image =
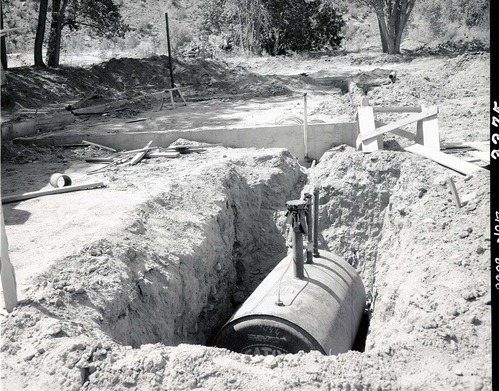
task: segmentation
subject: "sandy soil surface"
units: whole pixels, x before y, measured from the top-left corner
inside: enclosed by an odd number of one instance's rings
[[[53,171],[70,174],[75,184],[105,180],[106,188],[64,194],[4,205],[11,259],[17,269],[21,303],[12,314],[2,313],[1,382],[3,389],[55,390],[187,389],[324,390],[491,390],[489,259],[490,253],[488,171],[467,179],[426,159],[394,149],[405,141],[393,135],[384,138],[386,150],[366,155],[344,145],[327,152],[313,169],[304,168],[285,150],[230,149],[219,146],[173,159],[157,158],[88,175],[87,171],[98,166],[83,162],[86,157],[111,155],[93,148],[28,147],[7,143],[2,144],[2,195],[49,188],[48,180]],[[63,107],[67,103],[89,105],[86,97],[99,95],[98,101],[142,98],[142,103],[105,116],[82,118],[61,132],[157,130],[273,124],[278,116],[303,115],[303,92],[308,92],[309,116],[337,122],[353,120],[355,107],[365,94],[376,105],[437,105],[440,109],[439,124],[442,142],[482,141],[488,138],[489,54],[469,53],[452,56],[385,56],[369,53],[333,57],[230,60],[226,67],[236,70],[226,75],[212,63],[191,67],[184,80],[189,106],[158,110],[158,101],[139,94],[127,95],[114,84],[117,62],[107,75],[99,67],[94,74],[102,71],[100,89],[75,87],[62,71],[42,86],[20,71],[9,76],[13,87],[24,80],[28,94],[14,95],[4,120],[21,120],[31,116],[21,113],[19,104],[26,108]],[[298,197],[306,182],[320,188],[320,248],[336,253],[357,267],[373,305],[365,349],[327,357],[316,352],[276,356],[247,356],[207,346],[216,331],[287,252],[284,202]],[[476,194],[462,209],[455,206],[446,178],[453,176],[460,194]],[[397,82],[387,82],[387,73],[397,71]],[[148,118],[143,122],[125,123],[131,118]],[[196,101],[204,95],[210,95],[209,101]],[[149,91],[162,89],[155,82]],[[139,71],[129,73],[142,80]]]

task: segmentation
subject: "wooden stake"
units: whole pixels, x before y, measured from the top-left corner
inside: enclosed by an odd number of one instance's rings
[[[1,221],[0,234],[1,238],[0,261],[0,269],[2,288],[6,310],[10,313],[16,307],[18,302],[17,297],[17,287],[15,275],[15,270],[10,260],[8,252],[8,243],[5,228],[3,210],[0,209]]]
[[[455,202],[458,208],[461,208],[462,205],[461,204],[459,195],[457,189],[453,180],[451,177],[448,177],[447,181],[449,185]]]

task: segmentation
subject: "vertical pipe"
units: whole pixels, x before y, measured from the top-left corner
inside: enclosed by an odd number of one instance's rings
[[[314,257],[318,257],[320,256],[318,248],[318,244],[319,222],[319,189],[314,187],[313,215],[313,255]]]
[[[300,279],[304,279],[304,273],[303,250],[303,233],[294,231],[293,234],[292,244],[293,246],[293,256],[294,274],[296,278]]]
[[[306,204],[306,201],[300,200],[293,200],[286,203],[289,213],[291,214],[290,219],[291,225],[293,232],[292,238],[293,258],[294,276],[299,279],[303,279],[304,277],[303,243],[303,228],[301,222],[300,214],[304,212]]]
[[[306,264],[313,264],[313,249],[310,245],[312,244],[313,240],[312,219],[313,221],[312,214],[313,214],[312,207],[312,194],[308,193],[305,193],[304,196],[307,203],[306,216],[306,220],[308,229],[307,234],[306,260]]]
[[[308,138],[307,109],[307,93],[303,93],[304,101],[304,142],[305,154],[305,158],[306,162],[309,159],[308,154]]]
[[[168,13],[165,13],[166,28],[167,42],[168,51],[169,63],[169,67],[171,83],[171,89],[175,88],[173,76],[172,59],[171,52],[170,37],[169,32]]]

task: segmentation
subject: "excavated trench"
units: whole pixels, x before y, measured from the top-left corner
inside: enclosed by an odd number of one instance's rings
[[[204,181],[203,192],[190,190],[188,180],[172,183],[170,190],[156,196],[141,207],[127,230],[133,234],[117,242],[101,241],[90,250],[114,264],[107,269],[113,276],[111,286],[94,286],[87,299],[98,311],[97,320],[102,330],[116,342],[134,347],[157,342],[172,346],[182,343],[209,344],[214,334],[275,266],[288,252],[285,221],[285,201],[300,198],[300,191],[307,182],[320,189],[319,247],[343,257],[360,273],[372,308],[376,297],[376,261],[386,219],[386,211],[390,209],[394,198],[400,203],[409,205],[411,198],[424,196],[425,190],[420,181],[411,181],[410,175],[403,175],[403,168],[412,165],[399,160],[400,153],[393,152],[365,155],[358,153],[347,147],[340,147],[327,153],[313,169],[306,172],[288,152],[262,152],[253,157],[231,158],[228,163],[215,163],[207,169],[200,168],[196,175]],[[365,313],[354,348],[363,352],[368,334],[370,314]],[[407,186],[416,188],[407,199],[405,190]]]

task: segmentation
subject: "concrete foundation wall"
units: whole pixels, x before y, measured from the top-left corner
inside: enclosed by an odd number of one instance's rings
[[[21,139],[15,141],[25,144],[63,145],[68,144],[77,144],[84,140],[90,141],[120,150],[129,150],[142,147],[152,140],[152,145],[160,147],[166,147],[179,138],[206,143],[221,144],[227,147],[242,148],[252,147],[257,148],[285,148],[302,161],[305,156],[303,125],[281,125],[279,126],[272,126],[245,128],[235,128],[229,129],[225,128],[173,131],[135,132],[126,132],[115,134],[60,135],[56,136],[45,136]],[[355,147],[356,133],[356,122],[348,123],[308,124],[308,156],[312,159],[319,159],[325,151],[336,145],[345,144]]]

